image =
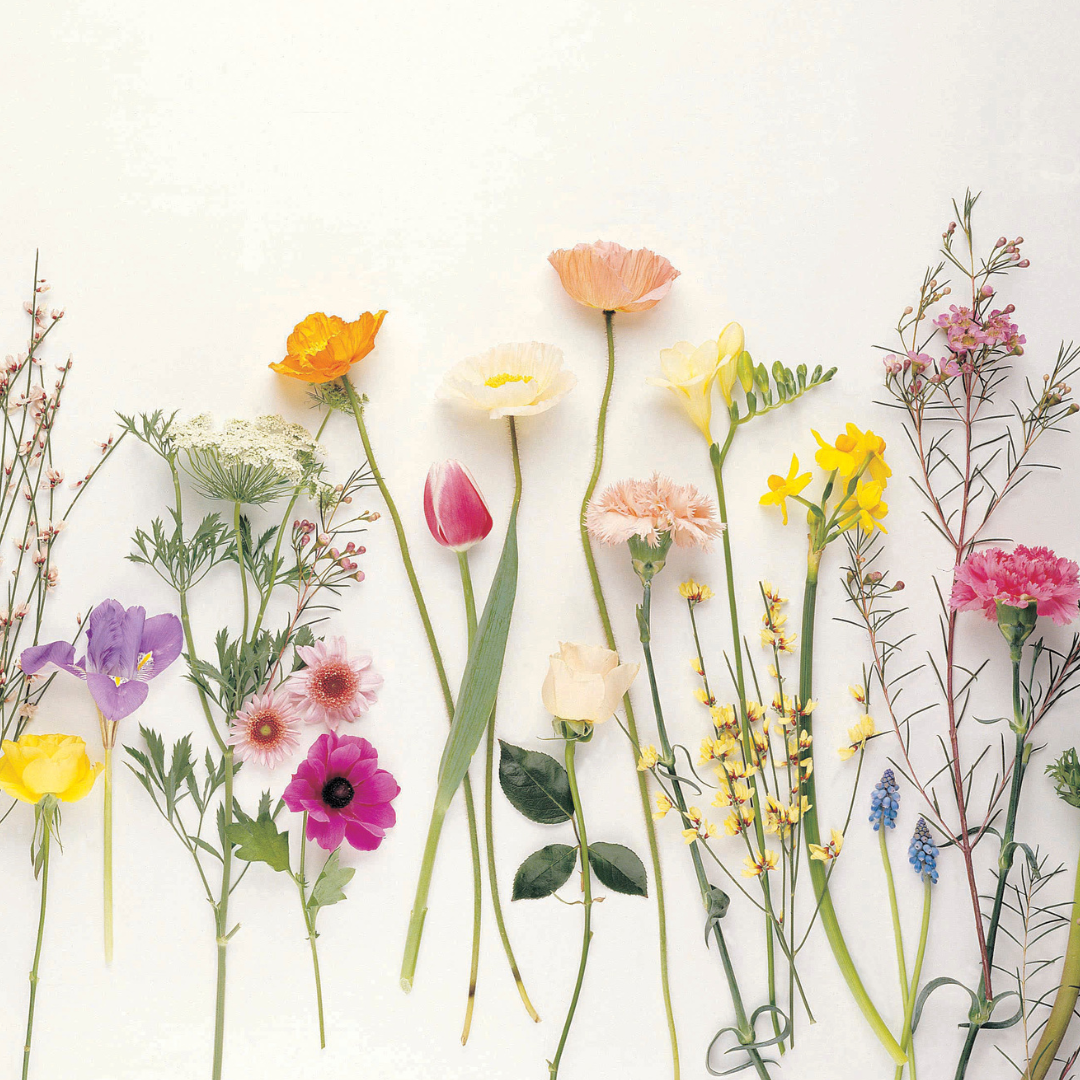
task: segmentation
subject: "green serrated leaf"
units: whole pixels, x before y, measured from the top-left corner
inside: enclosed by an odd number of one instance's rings
[[[648,895],[646,870],[640,858],[630,849],[622,845],[602,842],[590,843],[588,850],[590,867],[602,884],[607,888],[619,893],[644,897]]]
[[[553,844],[545,847],[528,856],[519,867],[515,875],[512,896],[513,900],[542,898],[550,895],[567,882],[577,862],[578,848],[563,844]]]
[[[532,821],[543,824],[557,824],[570,819],[573,814],[573,802],[566,770],[556,759],[546,754],[521,748],[500,740],[501,753],[499,768],[500,785],[507,798],[517,810]]]
[[[346,899],[344,889],[354,876],[355,867],[342,867],[339,862],[340,849],[336,849],[328,858],[317,879],[308,900],[308,909],[314,912],[321,908],[333,905]]]
[[[228,840],[237,847],[235,853],[238,858],[250,862],[260,861],[265,863],[277,872],[289,870],[289,851],[288,834],[279,831],[272,819],[267,815],[235,822],[227,828]]]

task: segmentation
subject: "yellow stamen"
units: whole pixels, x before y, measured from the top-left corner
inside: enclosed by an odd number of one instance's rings
[[[485,386],[493,388],[498,388],[508,383],[515,382],[530,383],[534,376],[528,375],[501,373],[490,377],[485,380]]]

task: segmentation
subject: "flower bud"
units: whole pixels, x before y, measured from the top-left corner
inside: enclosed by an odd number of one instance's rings
[[[459,552],[466,551],[487,536],[491,530],[493,521],[484,499],[470,471],[462,463],[453,460],[431,465],[424,488],[424,510],[430,532],[438,543]]]

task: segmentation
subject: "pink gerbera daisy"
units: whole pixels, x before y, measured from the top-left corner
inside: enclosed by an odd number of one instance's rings
[[[290,703],[287,695],[278,690],[270,690],[249,699],[237,714],[226,737],[226,742],[236,748],[237,755],[245,762],[254,762],[273,769],[299,746],[299,726],[296,710]]]
[[[1036,603],[1038,616],[1048,616],[1059,625],[1065,625],[1076,618],[1080,601],[1080,568],[1075,561],[1057,557],[1053,551],[1044,547],[1029,548],[1019,544],[1012,552],[991,548],[975,552],[956,569],[949,603],[953,610],[981,610],[988,619],[997,619],[996,602],[1019,608]]]
[[[723,531],[723,525],[717,520],[712,502],[698,492],[693,485],[679,485],[657,473],[648,481],[630,479],[616,483],[591,500],[587,508],[586,521],[589,532],[599,541],[608,544],[620,544],[638,536],[653,547],[657,546],[661,534],[669,533],[676,546],[708,548],[713,540]]]
[[[378,756],[374,747],[363,738],[330,732],[317,738],[281,796],[290,810],[307,814],[306,837],[331,852],[345,840],[358,850],[373,850],[381,844],[387,830],[397,822],[391,802],[401,791],[390,772],[378,768]]]
[[[369,653],[359,653],[350,658],[344,637],[337,637],[327,641],[320,641],[311,646],[298,646],[296,651],[306,666],[292,675],[284,685],[301,717],[309,723],[323,722],[333,732],[341,721],[351,723],[360,718],[376,700],[383,678],[371,668],[372,658]]]

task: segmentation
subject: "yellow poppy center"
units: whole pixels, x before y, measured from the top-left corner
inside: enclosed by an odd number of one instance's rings
[[[501,373],[490,377],[485,380],[485,386],[493,388],[498,388],[508,383],[516,383],[520,382],[527,383],[532,382],[533,376],[519,374]]]

